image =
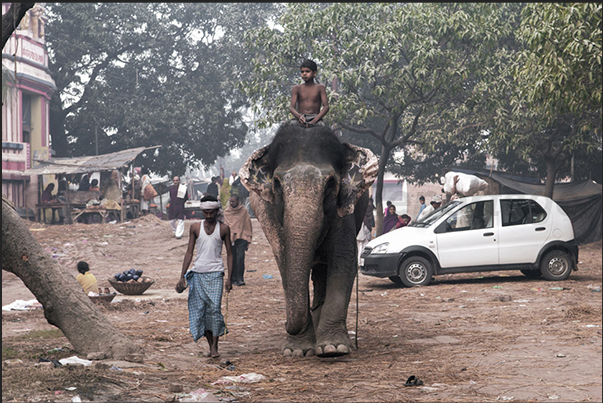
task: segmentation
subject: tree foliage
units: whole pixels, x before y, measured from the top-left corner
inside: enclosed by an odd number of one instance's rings
[[[240,115],[248,102],[233,84],[250,69],[241,37],[246,28],[263,25],[276,8],[270,3],[247,4],[231,3],[53,3],[48,5],[49,19],[47,33],[51,72],[58,89],[51,105],[51,132],[53,148],[59,156],[93,155],[97,144],[100,154],[135,147],[161,145],[159,149],[142,155],[136,162],[159,174],[183,174],[187,166],[211,165],[216,158],[243,144],[247,128]]]
[[[262,123],[267,124],[287,119],[290,92],[299,75],[299,64],[306,57],[319,62],[319,77],[327,83],[331,109],[325,119],[340,128],[372,138],[380,149],[380,175],[377,181],[376,207],[381,215],[381,194],[383,174],[392,151],[403,149],[406,157],[398,170],[411,180],[426,179],[438,172],[432,168],[443,163],[464,159],[469,151],[481,151],[481,133],[484,128],[480,102],[486,91],[483,79],[487,67],[497,63],[496,55],[501,39],[509,35],[512,24],[505,16],[511,6],[503,4],[362,3],[304,4],[289,4],[276,28],[265,28],[251,32],[248,38],[257,53],[254,72],[249,81],[244,83],[244,89],[255,105],[257,114],[265,110]]]
[[[520,157],[520,164],[528,163],[533,169],[539,169],[546,178],[546,196],[552,196],[554,182],[559,172],[567,172],[570,159],[577,154],[583,164],[586,160],[597,160],[596,154],[601,154],[601,5],[594,3],[548,3],[544,4],[527,4],[522,11],[521,25],[516,35],[520,48],[508,59],[508,68],[504,78],[497,81],[500,110],[507,112],[494,117],[492,127],[492,135],[489,141],[494,154],[503,157],[512,153]]]

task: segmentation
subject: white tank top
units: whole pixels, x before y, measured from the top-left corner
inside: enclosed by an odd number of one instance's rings
[[[202,220],[200,224],[200,233],[196,243],[197,254],[190,271],[201,273],[218,272],[224,272],[224,268],[222,256],[222,240],[220,236],[220,222],[217,220],[213,233],[209,235],[206,232],[204,226],[204,220]]]

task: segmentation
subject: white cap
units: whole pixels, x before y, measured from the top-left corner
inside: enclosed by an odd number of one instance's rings
[[[440,203],[442,202],[442,200],[441,196],[436,194],[437,195],[432,196],[431,201],[431,202]]]

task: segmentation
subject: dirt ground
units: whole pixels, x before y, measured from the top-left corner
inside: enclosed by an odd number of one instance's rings
[[[348,329],[358,348],[345,358],[289,358],[281,356],[280,347],[285,338],[285,303],[278,269],[258,222],[254,218],[254,238],[246,257],[245,286],[237,287],[222,303],[230,333],[220,341],[220,359],[203,357],[208,350],[205,341],[194,343],[188,330],[187,293],[178,294],[174,291],[188,239],[189,220],[182,240],[173,238],[168,222],[149,216],[125,223],[58,226],[28,223],[33,234],[75,279],[77,260],[87,260],[101,287],[110,287],[106,279],[117,273],[136,267],[157,282],[141,296],[127,296],[119,294],[110,305],[98,307],[112,323],[145,351],[144,363],[102,360],[91,366],[44,369],[34,366],[41,358],[58,360],[77,354],[59,330],[45,321],[42,310],[2,312],[2,402],[46,401],[69,402],[77,395],[83,401],[144,402],[200,401],[202,391],[210,392],[203,401],[274,402],[545,402],[602,401],[602,322],[601,295],[602,271],[601,242],[580,247],[579,270],[562,282],[529,279],[517,271],[462,274],[437,277],[429,287],[402,288],[387,280],[360,275],[349,306]],[[2,305],[35,298],[15,275],[2,271]],[[255,373],[265,377],[258,383],[218,382],[223,377]],[[423,381],[423,386],[403,386],[412,374]]]

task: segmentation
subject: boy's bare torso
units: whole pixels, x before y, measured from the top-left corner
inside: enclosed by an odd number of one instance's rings
[[[324,85],[314,83],[310,84],[304,83],[295,86],[295,90],[297,95],[297,105],[299,113],[304,114],[318,114],[320,111],[322,102],[321,101],[321,87],[324,88]]]

